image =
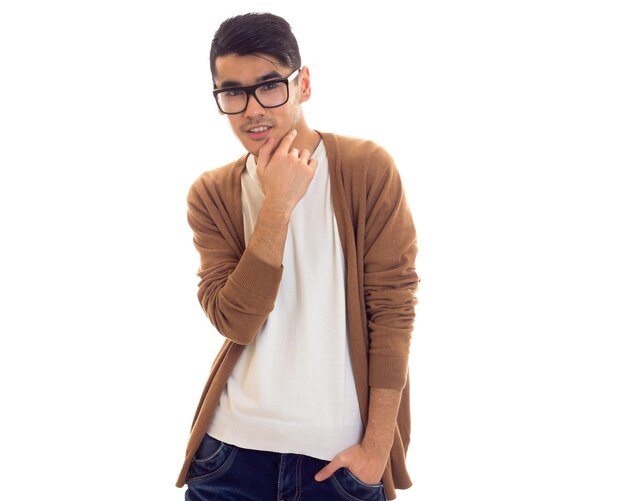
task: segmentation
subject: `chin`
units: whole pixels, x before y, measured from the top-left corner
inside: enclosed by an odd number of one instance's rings
[[[259,141],[255,141],[250,139],[246,137],[239,136],[239,140],[242,145],[248,152],[256,157],[258,155],[261,148],[265,143],[265,140]],[[275,142],[275,146],[278,145],[284,136],[277,137],[273,135],[270,137],[273,137]]]
[[[262,148],[263,143],[260,143],[260,144],[248,141],[244,142],[242,142],[242,144],[247,151],[254,156],[257,157],[259,153],[261,146]]]

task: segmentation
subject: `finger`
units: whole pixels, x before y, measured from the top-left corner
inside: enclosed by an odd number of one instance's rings
[[[336,459],[334,459],[314,476],[315,480],[319,482],[324,481],[331,477],[338,469],[342,467],[341,463]]]
[[[283,154],[287,154],[291,145],[295,139],[297,132],[295,129],[293,129],[283,137],[276,151],[280,150]]]
[[[297,158],[299,157],[300,151],[296,148],[292,148],[289,150],[289,154],[296,157]]]
[[[305,149],[301,151],[300,154],[299,158],[306,164],[308,164],[311,154],[309,150]]]
[[[262,172],[264,168],[268,164],[271,157],[272,149],[274,142],[274,138],[268,138],[266,142],[262,145],[259,151],[257,164],[257,168],[260,168]]]

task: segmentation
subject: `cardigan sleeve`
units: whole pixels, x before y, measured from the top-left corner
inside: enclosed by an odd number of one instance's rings
[[[282,267],[276,267],[267,263],[248,250],[241,251],[225,203],[219,196],[209,180],[201,178],[191,186],[188,197],[188,221],[193,233],[194,244],[200,256],[198,298],[204,311],[218,331],[225,337],[235,343],[245,345],[253,341],[273,308],[282,275]]]
[[[406,383],[410,342],[415,314],[416,292],[419,281],[415,268],[417,249],[416,234],[409,207],[402,186],[400,176],[390,156],[380,147],[370,157],[366,172],[366,212],[364,254],[364,297],[367,315],[369,338],[369,386],[392,389],[402,389]]]

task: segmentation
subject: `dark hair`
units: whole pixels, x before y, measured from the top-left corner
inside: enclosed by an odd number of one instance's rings
[[[265,54],[273,57],[284,66],[294,70],[301,66],[301,59],[298,44],[289,24],[284,18],[268,13],[249,13],[229,18],[222,23],[216,32],[212,41],[210,56],[211,73],[215,78],[216,70],[216,61],[217,57],[233,54],[243,55],[254,54]]]

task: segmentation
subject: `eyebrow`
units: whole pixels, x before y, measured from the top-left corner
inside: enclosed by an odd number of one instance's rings
[[[281,79],[286,78],[276,71],[272,71],[257,78],[256,82],[259,83],[270,80]],[[224,80],[220,86],[215,88],[221,89],[222,88],[241,87],[243,86],[241,82],[234,80]]]

